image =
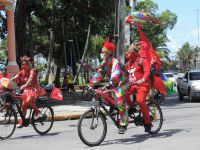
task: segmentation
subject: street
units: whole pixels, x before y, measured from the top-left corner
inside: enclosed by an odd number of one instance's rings
[[[100,149],[109,150],[117,149],[124,150],[143,150],[141,149],[150,150],[198,150],[200,146],[200,119],[199,115],[200,111],[200,102],[189,103],[188,101],[179,102],[176,95],[167,98],[167,103],[162,105],[163,114],[164,118],[164,122],[161,131],[157,134],[152,136],[144,132],[143,127],[137,127],[133,124],[129,124],[128,130],[124,135],[120,135],[117,133],[117,129],[112,123],[110,119],[107,120],[108,126],[108,130],[107,135],[103,143],[96,147],[89,147],[83,144],[81,140],[79,139],[77,131],[77,124],[78,120],[71,120],[65,121],[55,122],[53,127],[49,134],[44,136],[38,135],[31,126],[27,127],[28,128],[17,129],[13,136],[9,140],[0,141],[1,150],[42,150],[62,150],[66,149],[75,150],[89,149],[102,150]]]

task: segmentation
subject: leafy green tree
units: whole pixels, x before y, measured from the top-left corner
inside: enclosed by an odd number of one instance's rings
[[[191,63],[193,59],[197,56],[194,56],[197,54],[196,49],[195,49],[191,46],[190,45],[187,41],[186,43],[184,43],[177,53],[177,58],[181,61],[181,65],[180,68],[181,66],[181,71],[185,72],[186,70],[192,68],[192,63]]]
[[[145,34],[152,44],[155,49],[156,49],[159,47],[167,47],[166,42],[170,41],[169,40],[167,37],[167,30],[172,30],[175,25],[177,21],[177,17],[176,14],[168,10],[166,10],[160,13],[157,13],[158,9],[158,5],[151,0],[147,0],[139,2],[138,1],[136,11],[145,12],[149,14],[157,20],[161,21],[160,22],[159,24],[155,24],[148,22],[144,23],[143,28],[143,30]],[[137,41],[139,40],[139,36],[137,30],[134,30],[134,34],[133,36],[136,42]]]

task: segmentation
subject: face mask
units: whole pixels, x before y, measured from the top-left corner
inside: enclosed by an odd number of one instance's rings
[[[28,66],[26,65],[22,65],[22,69],[27,70],[28,70]]]
[[[100,55],[101,59],[105,60],[106,58],[104,54],[102,52]]]

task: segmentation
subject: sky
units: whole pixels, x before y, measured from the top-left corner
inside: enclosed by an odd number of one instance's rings
[[[185,42],[189,42],[190,45],[195,47],[196,46],[198,45],[198,36],[197,17],[197,8],[198,10],[199,18],[198,16],[199,27],[200,25],[200,0],[153,0],[154,2],[158,4],[159,11],[157,12],[161,12],[167,9],[174,13],[176,13],[177,17],[177,22],[173,30],[168,30],[167,35],[170,41],[170,42],[167,43],[167,47],[171,50],[170,55],[171,57],[175,56],[178,49],[182,47],[182,46]],[[199,30],[200,32],[200,27]]]

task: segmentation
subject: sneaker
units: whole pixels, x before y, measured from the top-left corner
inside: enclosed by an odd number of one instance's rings
[[[20,118],[20,120],[18,120],[18,123],[16,127],[18,128],[22,128],[23,126],[23,122]]]
[[[118,133],[120,134],[124,134],[127,129],[127,126],[119,126]]]
[[[42,118],[42,116],[41,112],[37,112],[39,113],[35,113],[34,118],[36,120],[40,118],[41,116]]]
[[[144,126],[145,130],[145,132],[150,132],[151,130],[151,126],[153,125],[149,124],[145,124]]]

